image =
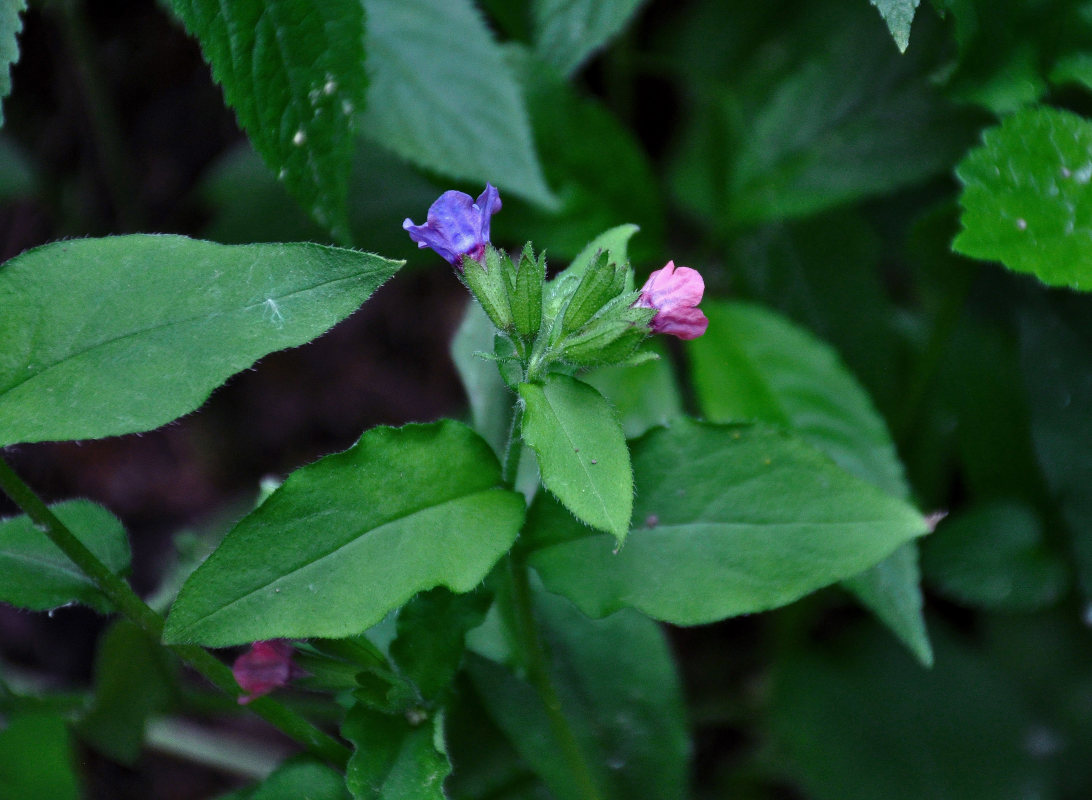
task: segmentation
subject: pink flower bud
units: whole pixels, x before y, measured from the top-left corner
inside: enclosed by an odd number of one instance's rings
[[[652,332],[670,334],[684,340],[694,339],[705,333],[709,320],[696,306],[700,303],[704,290],[704,282],[700,274],[695,270],[684,266],[676,268],[672,260],[665,267],[652,273],[642,288],[636,306],[655,309],[656,313],[651,322]]]
[[[247,694],[239,697],[237,702],[244,705],[276,688],[287,685],[290,680],[299,674],[299,670],[292,663],[291,658],[293,650],[289,643],[279,640],[255,641],[248,651],[236,659],[231,668],[236,681]]]

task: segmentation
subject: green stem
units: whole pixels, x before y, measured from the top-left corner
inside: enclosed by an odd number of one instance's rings
[[[111,602],[115,608],[157,641],[162,639],[164,619],[141,600],[127,583],[116,575],[73,534],[4,460],[0,457],[0,487],[28,516],[35,524],[99,589]],[[349,752],[345,746],[278,702],[267,697],[261,697],[249,704],[248,708],[301,744],[314,755],[343,769],[348,760]],[[204,649],[195,645],[169,645],[169,649],[218,688],[236,698],[242,693],[230,668]]]
[[[513,613],[512,623],[521,658],[529,679],[545,709],[551,730],[563,756],[568,764],[580,797],[586,800],[602,800],[594,774],[564,713],[559,696],[551,678],[546,651],[534,615],[528,565],[518,556],[511,552],[507,558],[506,576]],[[513,409],[509,440],[505,453],[503,479],[508,486],[514,486],[522,448],[519,430],[522,410],[518,402]]]
[[[601,795],[593,772],[563,710],[560,698],[550,676],[546,652],[534,617],[528,566],[510,553],[508,560],[508,578],[515,619],[516,634],[527,675],[545,709],[551,730],[562,755],[568,765],[579,795],[586,800],[601,800]]]
[[[94,44],[90,36],[82,2],[78,0],[61,0],[55,4],[63,37],[73,59],[79,84],[84,96],[91,137],[97,150],[106,180],[106,184],[116,216],[116,223],[122,232],[132,232],[140,229],[141,212],[133,189],[135,181],[119,119],[111,97],[106,89],[107,83],[100,69]]]

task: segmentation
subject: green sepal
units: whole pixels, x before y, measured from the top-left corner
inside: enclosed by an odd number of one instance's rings
[[[565,309],[562,325],[562,336],[577,331],[596,315],[605,305],[620,294],[624,288],[626,268],[618,266],[610,261],[607,254],[601,253],[584,275],[568,303]]]
[[[497,363],[498,370],[502,379],[508,388],[514,391],[523,378],[524,374],[522,365],[516,350],[515,345],[510,338],[502,334],[497,334],[494,339],[494,351],[493,358]]]
[[[513,329],[513,318],[509,295],[509,278],[505,273],[515,269],[507,255],[498,251],[490,245],[486,250],[484,264],[468,256],[464,256],[462,262],[462,277],[465,284],[479,302],[496,327],[500,330],[508,332]]]
[[[537,334],[542,322],[543,286],[545,279],[546,269],[544,253],[535,259],[530,243],[527,243],[520,258],[515,278],[514,290],[511,299],[512,313],[516,332],[526,340]]]

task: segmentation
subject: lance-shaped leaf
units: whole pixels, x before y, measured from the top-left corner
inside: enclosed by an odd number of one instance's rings
[[[344,637],[361,633],[420,591],[441,585],[459,593],[473,590],[514,541],[524,518],[524,497],[502,487],[499,463],[488,444],[469,428],[448,419],[439,423],[369,430],[353,448],[297,470],[259,508],[243,519],[185,584],[166,622],[165,640],[223,646],[268,638]]]
[[[549,590],[566,595],[591,616],[602,616],[627,606],[675,624],[699,624],[777,607],[871,567],[903,543],[926,532],[926,522],[912,507],[843,471],[808,444],[784,432],[757,425],[717,425],[678,420],[669,429],[657,428],[632,444],[636,492],[633,529],[618,552],[612,538],[580,527],[549,498],[536,498],[527,530],[529,546],[538,548],[529,557]]]
[[[844,367],[837,353],[823,342],[770,311],[743,303],[706,303],[710,326],[706,335],[688,345],[694,368],[694,382],[702,409],[708,419],[719,422],[754,419],[786,426],[828,455],[843,469],[902,499],[910,494],[898,456],[885,424],[862,387]],[[848,580],[845,586],[884,621],[925,664],[933,661],[923,617],[917,551],[911,542],[874,567]]]
[[[588,525],[610,532],[621,544],[628,529],[633,500],[633,480],[628,450],[621,427],[607,401],[591,386],[568,376],[553,374],[542,384],[520,384],[520,396],[526,404],[522,422],[522,436],[536,454],[543,483],[571,512]]]
[[[870,0],[871,4],[877,8],[884,20],[900,52],[905,52],[908,46],[911,26],[920,0]]]
[[[229,104],[257,150],[314,219],[341,240],[348,240],[346,198],[354,148],[352,123],[364,103],[367,80],[364,63],[364,10],[360,0],[324,0],[318,3],[305,0],[172,0],[172,6],[198,41]]]
[[[356,310],[401,264],[371,254],[304,243],[227,246],[178,236],[134,235],[58,242],[28,251],[0,267],[0,446],[20,442],[97,438],[153,429],[198,408],[217,385],[270,352],[307,343]]]
[[[545,61],[557,68],[563,75],[569,75],[613,37],[621,31],[642,4],[643,0],[535,0],[532,6],[537,51]]]
[[[31,610],[46,610],[73,603],[82,603],[103,612],[110,611],[111,605],[92,581],[79,570],[26,515],[0,521],[0,601]],[[82,499],[55,504],[51,509],[82,543],[116,574],[128,569],[130,561],[129,545],[122,524],[105,508]]]

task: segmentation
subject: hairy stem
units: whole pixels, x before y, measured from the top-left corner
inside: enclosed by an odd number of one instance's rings
[[[507,556],[506,575],[513,614],[512,624],[521,659],[529,679],[545,709],[553,736],[568,765],[579,794],[585,800],[601,800],[601,795],[592,769],[563,710],[559,696],[551,678],[546,650],[534,615],[528,565],[515,552]],[[522,410],[518,401],[514,408],[509,440],[505,455],[503,477],[509,488],[514,486],[522,448],[519,430]]]
[[[102,592],[119,612],[128,618],[156,640],[161,640],[164,624],[163,618],[149,607],[126,582],[115,574],[76,537],[52,512],[30,487],[0,457],[0,487],[28,516],[35,524]],[[350,754],[345,746],[282,704],[266,696],[253,701],[247,707],[302,745],[312,754],[343,769]],[[173,645],[168,648],[219,689],[237,698],[242,692],[229,667],[198,645]]]

